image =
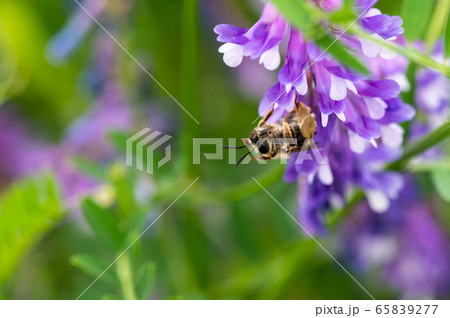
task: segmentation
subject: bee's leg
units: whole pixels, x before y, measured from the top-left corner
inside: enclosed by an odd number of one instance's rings
[[[293,138],[291,131],[290,126],[287,121],[286,117],[284,117],[283,122],[283,134],[284,138]]]
[[[288,153],[293,153],[306,151],[314,149],[319,149],[323,148],[314,144],[311,144],[311,140],[313,139],[307,139],[302,146],[298,146],[292,147],[288,150]],[[307,145],[307,147],[303,147],[306,145]]]
[[[271,159],[275,158],[278,154],[280,150],[280,146],[278,146],[274,149],[275,150],[270,153],[270,157]]]
[[[269,118],[272,114],[274,110],[273,109],[273,108],[269,110],[266,114],[261,120],[258,124],[257,127],[260,127],[265,124],[265,123]]]
[[[296,142],[293,140],[296,140],[292,134],[292,131],[290,126],[288,122],[287,121],[286,116],[283,120],[283,138],[284,136],[283,145],[283,151],[284,153],[288,153],[290,148],[294,145],[296,145]]]
[[[300,102],[296,103],[296,113],[297,111],[298,122],[302,136],[306,138],[313,138],[316,131],[316,125],[315,120],[311,113],[311,109]]]

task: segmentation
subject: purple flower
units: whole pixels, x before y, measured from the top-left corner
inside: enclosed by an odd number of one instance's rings
[[[404,30],[401,26],[403,22],[401,18],[397,16],[390,16],[383,14],[377,9],[371,7],[379,0],[358,0],[356,3],[356,7],[361,16],[358,22],[364,30],[374,38],[380,41],[385,41],[394,42],[398,37],[404,33]],[[341,33],[343,41],[352,48],[360,50],[367,58],[375,58],[380,56],[386,59],[393,59],[397,53],[386,48],[361,37],[356,37]]]
[[[266,69],[270,70],[274,70],[279,67],[280,62],[279,45],[284,37],[287,30],[287,22],[278,12],[272,4],[268,3],[265,6],[260,20],[249,29],[245,29],[226,24],[220,24],[214,28],[214,32],[218,34],[217,41],[225,43],[219,48],[219,52],[224,53],[224,63],[231,67],[236,67],[242,63],[243,56],[248,56],[252,59],[259,59],[260,64],[263,64]]]
[[[356,0],[356,6],[359,11],[363,15],[360,22],[361,26],[369,33],[373,34],[380,38],[385,39],[389,39],[397,36],[404,33],[404,29],[401,27],[403,22],[401,18],[397,16],[389,16],[381,13],[379,9],[373,8],[373,7],[379,0]]]
[[[433,126],[436,126],[448,119],[449,113],[449,102],[450,80],[444,75],[431,69],[420,69],[416,75],[416,81],[415,100],[418,107],[430,117],[430,119],[436,122]],[[439,41],[432,53],[432,58],[437,61],[443,63],[444,61],[444,56],[443,41]]]
[[[344,239],[341,249],[355,267],[363,271],[372,272],[376,270],[380,272],[384,283],[388,284],[404,298],[410,299],[442,297],[450,290],[450,282],[447,273],[450,268],[450,251],[446,236],[435,220],[429,208],[418,200],[418,195],[412,185],[412,180],[407,179],[409,186],[402,191],[398,199],[394,200],[390,208],[384,214],[373,213],[366,203],[362,203],[344,224],[341,230],[341,234]]]
[[[361,20],[361,24],[365,30],[370,33],[375,34],[384,39],[388,39],[404,33],[404,29],[401,27],[402,23],[402,19],[397,16],[390,16],[383,14],[377,9],[371,8],[364,16]]]
[[[298,94],[303,95],[307,94],[308,86],[305,71],[305,67],[308,61],[308,57],[306,51],[306,43],[302,34],[294,29],[292,29],[288,46],[285,63],[278,74],[279,82],[282,85],[286,88],[286,92],[289,93],[294,87]]]
[[[311,107],[317,122],[316,143],[323,161],[305,160],[304,153],[291,155],[284,180],[291,182],[299,180],[299,215],[301,220],[311,232],[324,233],[323,216],[332,206],[344,204],[348,195],[356,187],[363,188],[373,211],[382,212],[389,209],[391,202],[396,199],[404,184],[404,180],[399,174],[382,171],[384,163],[400,157],[404,131],[399,123],[409,120],[415,115],[414,109],[398,98],[402,88],[406,89],[408,84],[404,74],[408,65],[404,59],[372,46],[360,39],[346,35],[332,27],[329,32],[335,35],[341,34],[343,42],[365,59],[373,74],[365,76],[346,68],[319,48],[294,27],[290,25],[290,35],[284,64],[278,74],[278,82],[267,90],[260,103],[258,111],[261,117],[273,108],[269,123],[277,122],[294,109],[296,99]],[[278,55],[278,45],[285,35],[287,26],[284,19],[272,5],[266,5],[261,18],[250,30],[243,29],[228,25],[220,25],[215,28],[219,41],[225,43],[220,50],[227,65],[236,66],[240,64],[243,56],[257,58],[274,47]],[[402,38],[394,39],[403,33],[401,18],[387,16],[372,7],[376,1],[362,1],[356,1],[356,8],[362,13],[361,26],[376,38],[402,43]],[[339,1],[313,1],[325,10],[334,10],[343,4]],[[314,150],[306,153],[313,160]],[[278,66],[279,57],[273,65]]]
[[[400,87],[403,91],[410,91],[410,84],[406,76],[406,72],[409,65],[409,60],[399,54],[394,57],[385,58],[381,56],[375,59],[368,59],[369,67],[374,77],[380,79],[390,79],[395,81]],[[394,42],[399,45],[403,46],[406,42],[405,38],[400,34]]]

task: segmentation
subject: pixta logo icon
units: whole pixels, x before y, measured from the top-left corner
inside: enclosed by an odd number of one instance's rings
[[[145,171],[150,174],[153,174],[154,170],[154,151],[162,146],[173,137],[169,135],[165,135],[158,131],[152,131],[150,128],[146,127],[126,140],[126,165],[137,169],[141,171]],[[171,160],[171,146],[169,143],[165,148],[165,154],[163,158],[158,161],[157,165],[158,169]],[[147,159],[144,168],[144,151],[147,155]]]

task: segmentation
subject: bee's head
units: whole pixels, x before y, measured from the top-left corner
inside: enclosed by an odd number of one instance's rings
[[[249,137],[250,141],[258,148],[258,151],[262,154],[266,154],[268,153],[270,149],[268,137],[266,133],[267,132],[262,132],[262,133],[256,129],[254,129],[250,132]]]

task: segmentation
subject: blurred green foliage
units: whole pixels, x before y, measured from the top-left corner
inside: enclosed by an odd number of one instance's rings
[[[236,19],[247,27],[260,11],[249,1],[232,0],[228,1],[162,0],[137,0],[129,16],[119,16],[113,23],[114,33],[123,45],[150,70],[151,74],[200,121],[198,126],[119,48],[118,75],[135,110],[142,104],[156,110],[161,100],[175,126],[174,140],[179,146],[174,152],[175,159],[152,176],[125,167],[123,155],[108,164],[91,162],[83,158],[74,158],[74,165],[81,171],[96,178],[102,185],[100,194],[88,196],[63,222],[63,208],[51,177],[23,181],[4,190],[0,199],[0,295],[5,298],[38,299],[75,299],[83,293],[81,299],[164,299],[173,298],[198,299],[352,299],[369,297],[313,242],[304,238],[299,228],[250,178],[255,176],[294,215],[298,199],[295,185],[281,182],[282,169],[274,163],[248,165],[237,170],[225,161],[204,161],[197,167],[186,162],[192,150],[186,140],[193,137],[213,137],[234,138],[246,136],[253,127],[258,101],[237,79],[236,70],[230,70],[222,63],[213,31],[214,25]],[[0,99],[4,98],[24,115],[42,138],[55,142],[61,140],[67,126],[94,103],[95,97],[83,82],[82,73],[90,66],[95,33],[104,32],[95,26],[66,64],[53,65],[45,54],[46,45],[64,24],[77,7],[72,1],[52,0],[0,0]],[[394,293],[382,286],[375,275],[363,275],[357,272],[355,276],[378,298],[396,297]],[[200,179],[140,238],[141,233],[199,175]],[[386,14],[398,14],[402,4],[398,1],[380,1],[379,5]],[[123,154],[126,136],[112,133],[109,141]],[[323,243],[331,252],[339,249],[333,230]],[[144,185],[154,185],[144,200],[135,194],[144,189]],[[344,55],[347,63],[359,65],[351,55]],[[334,18],[344,22],[351,14],[344,13]],[[425,31],[418,25],[412,37]],[[407,22],[417,20],[415,11]],[[330,39],[324,37],[323,46],[329,45]],[[89,290],[85,290],[101,274]],[[337,55],[342,55],[336,45]]]
[[[64,216],[63,210],[53,177],[47,175],[37,179],[27,179],[18,184],[13,185],[5,192],[1,194],[0,202],[0,287],[3,285],[21,260],[26,252],[38,243],[40,239],[56,225]]]

